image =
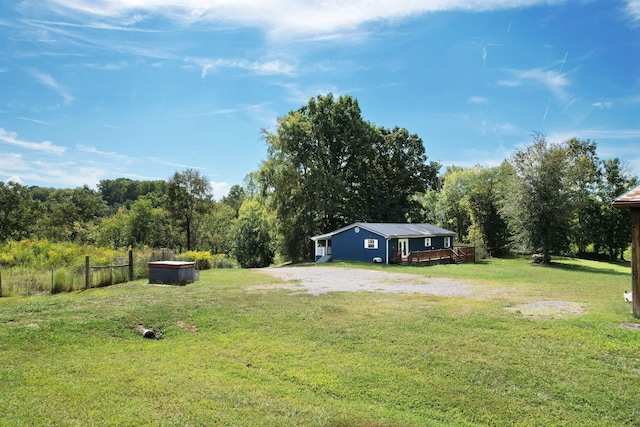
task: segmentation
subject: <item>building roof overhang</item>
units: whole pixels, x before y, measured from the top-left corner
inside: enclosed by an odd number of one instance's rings
[[[612,206],[619,208],[631,208],[640,207],[640,186],[639,186],[620,196],[613,201]]]

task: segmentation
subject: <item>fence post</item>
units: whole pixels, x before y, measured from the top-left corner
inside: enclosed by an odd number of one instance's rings
[[[0,270],[0,297],[2,297],[2,275]]]
[[[87,256],[85,258],[85,289],[88,289],[89,287],[90,273],[90,258],[91,257]]]
[[[130,249],[128,253],[129,259],[129,281],[133,281],[134,279],[134,275],[133,256],[133,251],[131,250]]]

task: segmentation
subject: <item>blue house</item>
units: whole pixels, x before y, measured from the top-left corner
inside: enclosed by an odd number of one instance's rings
[[[310,237],[315,243],[316,261],[334,259],[334,260],[376,262],[388,263],[398,261],[410,261],[413,252],[447,250],[453,249],[455,232],[444,229],[430,224],[394,223],[370,223],[358,222],[329,233]]]

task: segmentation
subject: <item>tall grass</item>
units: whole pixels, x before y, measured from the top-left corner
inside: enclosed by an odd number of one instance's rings
[[[128,281],[128,267],[106,267],[90,270],[90,284],[85,284],[85,257],[89,256],[91,266],[112,266],[119,260],[128,260],[128,253],[126,249],[114,250],[86,245],[78,245],[67,242],[63,243],[55,243],[44,240],[24,240],[19,242],[10,241],[0,247],[0,276],[3,296],[68,292],[89,287],[98,287]],[[142,249],[134,252],[134,278],[148,277],[147,263],[151,250]]]

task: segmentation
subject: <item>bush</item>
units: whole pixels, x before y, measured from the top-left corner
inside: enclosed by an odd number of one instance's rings
[[[238,266],[236,261],[229,257],[224,254],[216,254],[213,258],[213,268],[218,268],[216,269],[225,268],[235,268]]]
[[[178,255],[176,255],[176,259],[181,261],[185,261],[196,262],[196,270],[204,270],[212,268],[212,257],[210,251],[189,251]]]
[[[266,267],[273,263],[275,253],[272,246],[273,239],[270,234],[269,226],[264,209],[257,201],[245,201],[241,207],[234,231],[234,241],[237,242],[234,248],[233,253],[240,266],[244,268],[255,268]]]

